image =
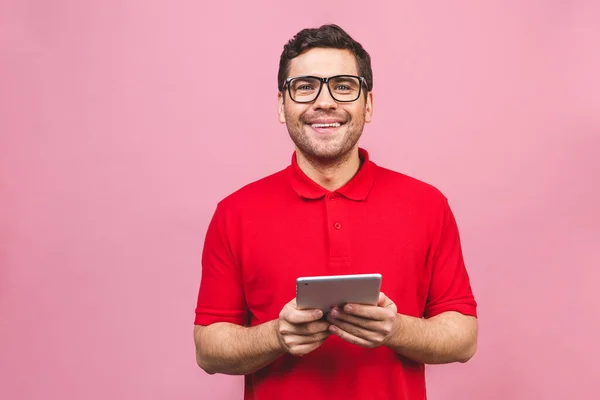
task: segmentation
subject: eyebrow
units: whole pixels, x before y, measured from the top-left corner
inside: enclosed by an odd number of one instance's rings
[[[309,76],[313,76],[323,78],[341,75],[345,75],[360,76],[358,73],[340,72],[341,73],[323,74],[309,73],[289,74],[288,78],[298,77]]]

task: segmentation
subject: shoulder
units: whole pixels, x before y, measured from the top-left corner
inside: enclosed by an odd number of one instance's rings
[[[265,202],[272,198],[274,193],[281,192],[287,190],[289,183],[287,178],[288,168],[285,168],[274,173],[246,184],[220,200],[217,205],[218,209],[231,212],[239,212],[253,207],[260,206],[264,207]]]
[[[422,205],[439,206],[447,202],[447,198],[436,186],[411,176],[381,166],[377,166],[375,184],[378,190],[393,197],[397,196],[406,200],[417,202]]]
[[[452,212],[450,208],[449,200],[436,186],[411,176],[385,168],[379,167],[374,184],[378,187],[378,194],[379,202],[383,203],[395,210],[401,210],[404,216],[410,216],[414,222],[419,224],[432,235],[437,234],[452,216]]]

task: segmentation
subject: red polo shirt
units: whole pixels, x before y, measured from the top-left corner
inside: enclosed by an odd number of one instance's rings
[[[294,155],[288,168],[246,186],[220,201],[207,231],[202,259],[202,275],[194,324],[206,325],[219,321],[254,326],[277,318],[283,306],[295,297],[295,279],[301,276],[365,273],[382,273],[382,290],[396,304],[399,313],[417,317],[430,317],[450,310],[476,316],[476,305],[463,259],[457,225],[445,197],[436,188],[408,176],[377,166],[364,149],[359,149],[363,164],[351,181],[335,192],[330,192],[309,179],[298,166]],[[286,355],[254,374],[246,376],[245,399],[262,400],[297,399],[326,400],[371,399],[426,399],[424,366],[399,355],[388,348],[367,349],[346,342],[332,334],[320,348],[302,357]]]

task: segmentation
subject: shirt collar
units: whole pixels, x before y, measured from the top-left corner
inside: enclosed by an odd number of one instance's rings
[[[359,170],[352,179],[336,191],[338,193],[352,200],[358,201],[362,201],[366,200],[374,181],[376,164],[370,161],[368,152],[365,149],[359,148],[359,155],[362,161],[362,164]],[[288,174],[292,187],[299,197],[310,199],[319,199],[331,192],[329,190],[321,186],[307,176],[300,168],[297,162],[295,151],[292,156],[291,164],[288,168]]]

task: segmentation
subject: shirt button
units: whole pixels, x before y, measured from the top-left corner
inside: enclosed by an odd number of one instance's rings
[[[335,193],[331,194],[330,198],[332,201],[337,199],[338,197],[339,196]]]
[[[335,223],[334,224],[334,228],[339,230],[340,228],[341,230],[341,223],[337,222]]]

